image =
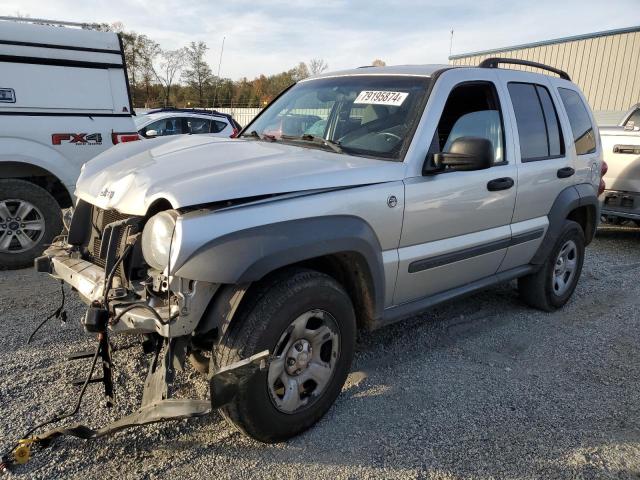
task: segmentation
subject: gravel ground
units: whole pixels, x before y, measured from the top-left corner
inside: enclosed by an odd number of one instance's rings
[[[361,335],[353,371],[337,403],[316,427],[285,444],[263,445],[237,434],[216,412],[211,417],[152,425],[123,432],[98,441],[62,439],[7,476],[18,478],[308,478],[640,478],[640,229],[605,227],[589,249],[581,280],[572,301],[561,311],[551,314],[537,312],[520,304],[512,285],[500,286],[385,329]],[[43,316],[57,307],[59,286],[53,281],[30,270],[0,272],[0,443],[3,449],[29,426],[72,404],[77,390],[67,385],[66,379],[81,375],[87,363],[65,361],[67,354],[94,345],[83,333],[77,322],[84,308],[69,294],[67,325],[52,322],[44,327],[30,346],[24,345],[29,334]],[[146,360],[138,346],[115,353],[118,404],[111,412],[103,408],[99,384],[90,386],[78,420],[97,426],[133,410],[140,401]],[[205,395],[206,385],[194,371],[186,371],[183,380],[193,379],[181,392],[186,395]],[[135,338],[119,337],[116,342],[121,348],[131,344]]]

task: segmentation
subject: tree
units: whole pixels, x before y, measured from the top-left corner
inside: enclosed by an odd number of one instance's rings
[[[328,63],[323,59],[318,58],[314,58],[310,60],[308,65],[308,69],[311,75],[316,75],[328,69]]]
[[[200,41],[199,43],[192,42],[185,48],[186,58],[186,62],[188,69],[183,72],[183,78],[190,87],[197,91],[198,95],[199,106],[203,106],[203,94],[206,87],[212,82],[213,76],[211,69],[204,59],[204,57],[208,48],[205,42]]]
[[[288,83],[285,87],[293,83],[308,77],[310,76],[309,70],[307,66],[304,62],[299,62],[298,66],[295,67],[287,72],[282,72],[289,74],[291,78]],[[278,74],[279,76],[283,74]]]
[[[372,62],[372,66],[375,66],[382,67],[386,66],[386,62],[380,59],[376,59]]]
[[[140,35],[138,38],[138,52],[140,57],[140,61],[137,69],[145,89],[145,106],[147,106],[151,95],[152,83],[155,77],[156,77],[153,65],[161,51],[159,44],[149,38],[145,35]]]
[[[186,52],[185,48],[174,50],[162,50],[160,53],[160,60],[157,68],[154,68],[154,75],[163,88],[164,98],[163,100],[165,108],[168,105],[171,91],[171,87],[173,84],[184,65],[186,57]]]

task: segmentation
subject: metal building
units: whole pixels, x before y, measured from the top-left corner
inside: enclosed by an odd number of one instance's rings
[[[508,47],[451,56],[449,60],[452,65],[476,65],[485,58],[497,56],[522,59],[539,62],[565,70],[584,92],[595,114],[598,123],[602,125],[617,123],[628,108],[633,104],[640,102],[640,26],[631,27]],[[511,68],[533,70],[529,67],[509,66]]]

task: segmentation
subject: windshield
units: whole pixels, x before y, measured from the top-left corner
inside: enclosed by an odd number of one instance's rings
[[[424,77],[394,76],[367,76],[363,75],[327,78],[300,82],[282,95],[245,129],[243,137],[329,149],[337,153],[362,155],[394,160],[400,159],[404,146],[409,141],[427,90],[429,79]]]

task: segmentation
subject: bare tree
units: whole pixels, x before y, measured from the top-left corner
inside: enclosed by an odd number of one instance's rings
[[[162,50],[160,53],[160,60],[157,68],[154,67],[154,74],[159,83],[162,85],[164,96],[164,106],[167,107],[170,98],[171,88],[179,73],[182,69],[184,65],[186,57],[186,53],[185,48],[174,50]]]
[[[161,51],[159,44],[148,38],[145,34],[138,37],[139,45],[139,49],[140,61],[138,65],[139,77],[140,77],[145,88],[145,107],[147,107],[151,91],[152,83],[156,77],[154,68],[154,64]]]
[[[320,58],[314,58],[309,61],[308,68],[311,75],[316,75],[328,69],[329,66],[325,60]]]
[[[294,83],[305,78],[309,77],[310,74],[307,65],[303,62],[299,62],[298,66],[295,67],[289,71],[289,72]]]
[[[192,42],[185,49],[188,69],[183,72],[183,78],[189,86],[195,89],[198,93],[199,106],[203,106],[203,93],[206,87],[211,84],[213,77],[211,69],[204,59],[204,56],[208,48],[205,42],[200,41],[199,43]]]
[[[372,62],[372,66],[376,66],[381,67],[386,66],[386,62],[380,59],[376,59]]]

